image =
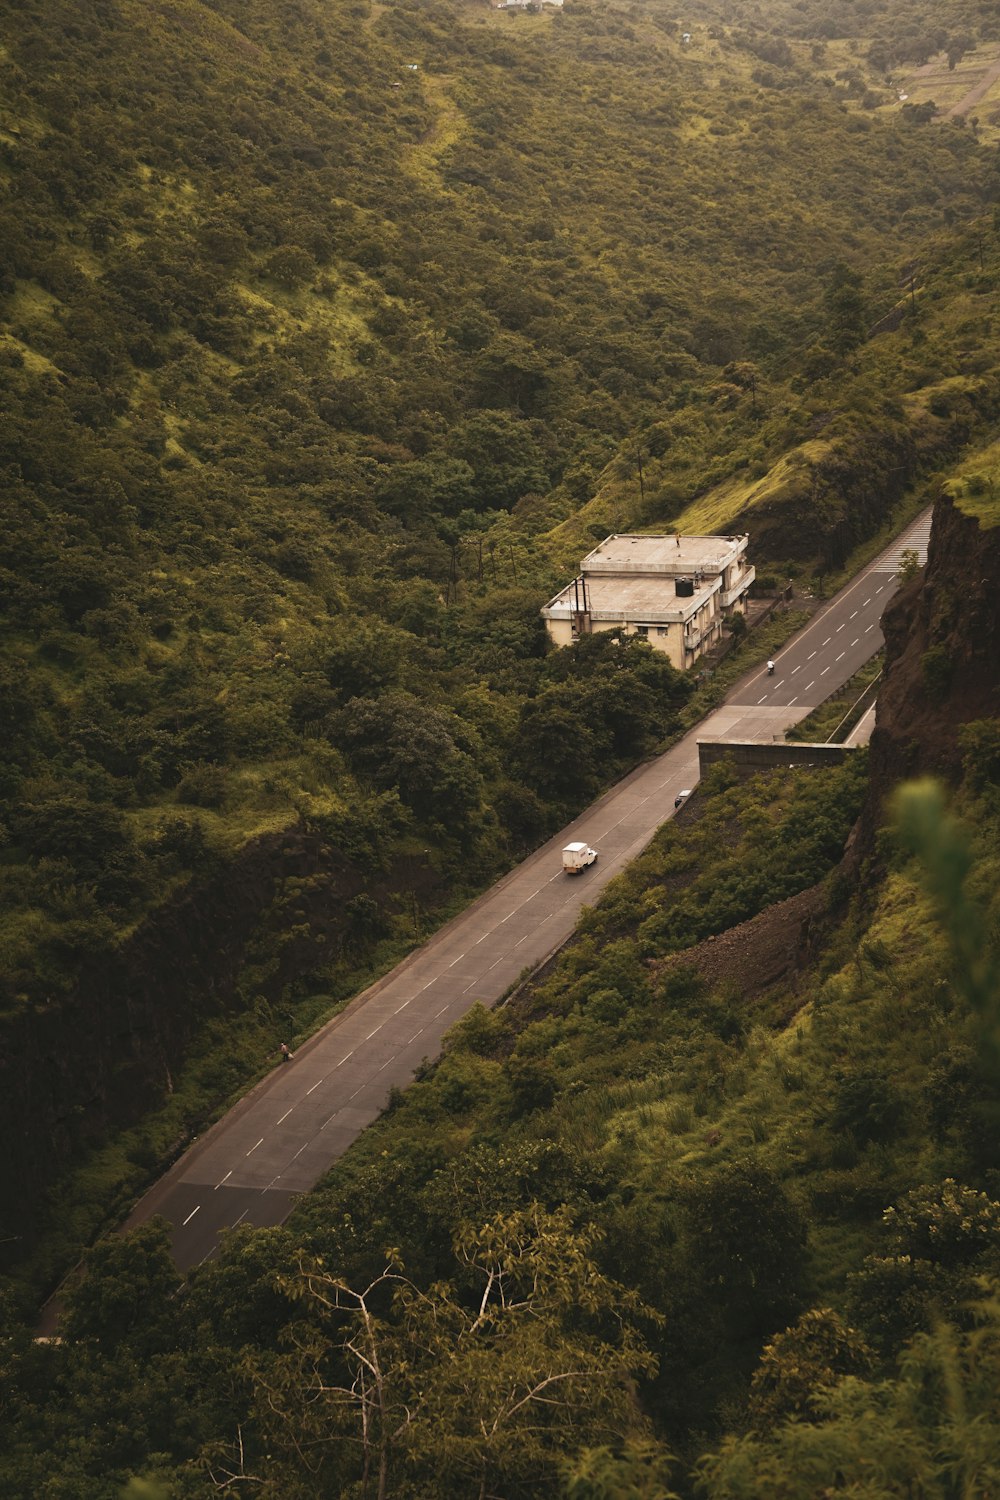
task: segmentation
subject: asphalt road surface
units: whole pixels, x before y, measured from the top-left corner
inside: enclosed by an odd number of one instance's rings
[[[764,667],[733,691],[729,703],[796,709],[795,721],[830,696],[837,687],[856,673],[883,644],[880,623],[882,612],[898,585],[897,572],[904,549],[914,549],[921,563],[926,560],[931,517],[927,513],[833,600],[800,634],[790,641],[775,659],[775,674],[769,678]]]
[[[896,573],[903,548],[913,547],[924,562],[931,520],[928,512],[821,611],[777,657],[774,676],[756,670],[735,688],[728,701],[669,751],[635,771],[343,1011],[275,1070],[198,1141],[139,1203],[128,1225],[162,1213],[173,1225],[173,1252],[180,1268],[193,1267],[217,1251],[219,1231],[241,1223],[277,1225],[384,1107],[392,1086],[405,1087],[423,1060],[437,1056],[445,1032],[478,1001],[493,1006],[519,977],[557,950],[573,931],[582,907],[595,901],[605,884],[642,851],[658,827],[673,814],[675,794],[698,784],[698,740],[771,741],[821,703],[881,647],[880,615],[897,586]],[[559,850],[572,839],[585,840],[599,851],[599,861],[577,877],[565,876]]]

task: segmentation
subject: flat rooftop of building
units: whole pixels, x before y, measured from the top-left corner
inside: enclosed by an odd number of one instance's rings
[[[662,571],[671,574],[719,571],[730,560],[741,543],[746,544],[745,536],[686,536],[672,533],[659,535],[612,534],[583,560],[582,571],[587,573],[594,569],[601,571]]]
[[[586,579],[586,596],[590,614],[595,618],[619,618],[636,623],[655,622],[659,619],[687,619],[720,588],[720,580],[715,577],[695,588],[692,596],[677,596],[673,577],[640,574],[635,576],[593,576]],[[582,601],[582,589],[571,584],[548,602],[543,612],[553,611],[560,616],[575,611],[578,598]]]

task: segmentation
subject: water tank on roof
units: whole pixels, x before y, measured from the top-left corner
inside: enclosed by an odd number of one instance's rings
[[[692,579],[679,577],[675,581],[675,586],[676,596],[681,597],[693,597],[694,589],[694,583]]]

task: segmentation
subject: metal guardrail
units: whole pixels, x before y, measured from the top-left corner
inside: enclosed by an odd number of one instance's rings
[[[877,687],[883,673],[881,668],[873,680],[865,688],[836,726],[824,743],[829,744],[835,744],[840,742],[837,737],[839,733],[861,706],[861,713],[865,712],[877,696]]]

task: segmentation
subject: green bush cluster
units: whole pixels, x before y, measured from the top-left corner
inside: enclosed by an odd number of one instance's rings
[[[249,1077],[277,1015],[315,1018],[459,898],[529,848],[707,702],[645,644],[605,634],[547,653],[538,607],[607,531],[681,524],[711,500],[714,530],[751,526],[762,573],[835,572],[888,522],[911,480],[949,464],[1000,412],[988,317],[997,252],[981,214],[998,194],[994,159],[969,130],[875,109],[878,73],[994,37],[996,20],[978,0],[956,0],[945,27],[927,0],[895,0],[885,11],[807,3],[709,6],[692,50],[658,7],[507,16],[453,7],[180,0],[168,7],[57,0],[44,8],[0,4],[0,236],[0,467],[3,471],[0,858],[3,1027],[63,1005],[173,897],[211,880],[256,838],[293,828],[354,867],[320,963],[310,939],[324,892],[307,877],[281,879],[240,952],[231,991],[238,1022],[208,1026],[174,1103],[59,1199],[68,1245],[191,1124]],[[161,1225],[97,1247],[68,1301],[64,1344],[35,1344],[15,1292],[3,1300],[4,1494],[102,1499],[122,1493],[409,1494],[666,1493],[675,1446],[688,1469],[708,1443],[721,1445],[699,1472],[709,1495],[814,1493],[835,1452],[886,1487],[993,1484],[995,1320],[975,1326],[965,1304],[996,1273],[994,961],[973,962],[993,928],[965,890],[962,841],[938,884],[945,927],[933,926],[904,860],[823,948],[821,967],[759,1000],[736,966],[717,982],[677,955],[821,881],[838,858],[864,789],[861,757],[834,773],[739,784],[725,766],[708,779],[686,832],[670,828],[611,890],[546,982],[495,1016],[477,1012],[287,1229],[232,1235],[221,1257],[178,1289]],[[980,889],[994,890],[996,735],[982,722],[964,736]],[[58,1112],[98,1138],[103,1105],[83,1071]],[[435,876],[426,899],[381,884],[399,856]],[[925,692],[944,696],[950,674],[931,648],[921,664]],[[827,48],[848,41],[854,61],[827,79]],[[844,916],[844,886],[830,888],[825,920]],[[392,1378],[373,1402],[372,1356]]]

